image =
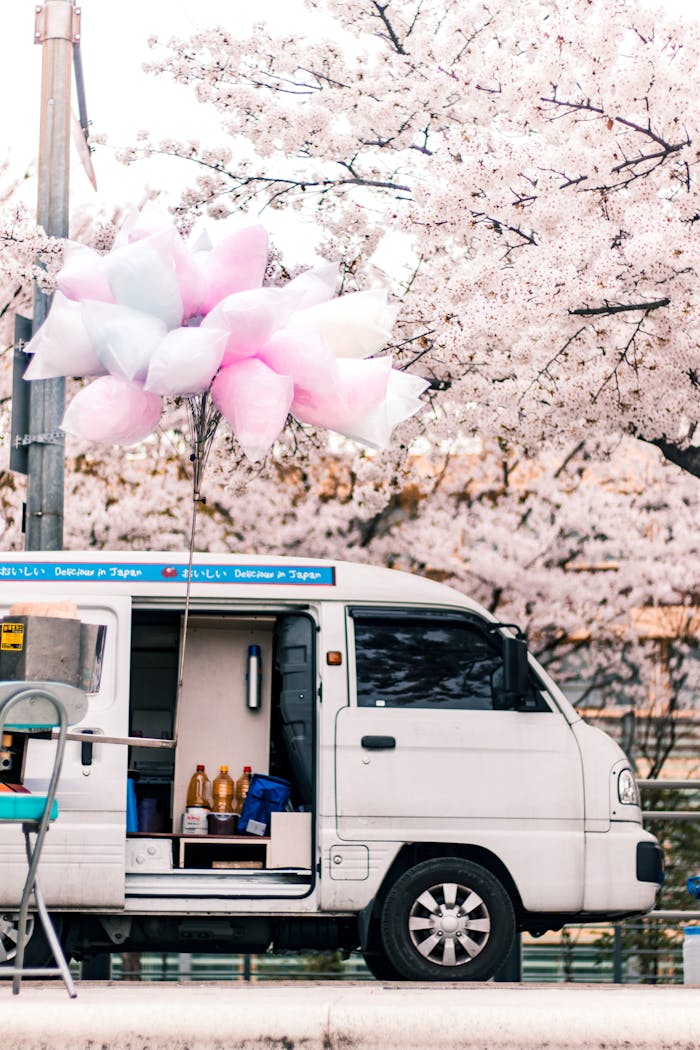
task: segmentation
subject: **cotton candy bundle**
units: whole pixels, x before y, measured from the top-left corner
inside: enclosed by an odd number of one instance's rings
[[[339,267],[328,263],[302,273],[282,287],[262,287],[268,256],[268,237],[259,223],[239,228],[213,247],[206,233],[185,243],[168,216],[151,206],[129,214],[110,252],[102,255],[74,242],[65,242],[64,262],[49,315],[26,349],[33,356],[25,377],[31,380],[66,376],[99,377],[77,394],[64,414],[63,429],[85,440],[129,445],[144,439],[159,424],[163,397],[194,397],[208,393],[233,431],[245,456],[254,461],[265,457],[291,414],[300,422],[332,430],[372,447],[385,448],[396,425],[419,410],[426,381],[391,368],[391,358],[374,356],[387,344],[397,310],[388,305],[384,291],[368,290],[334,298]]]

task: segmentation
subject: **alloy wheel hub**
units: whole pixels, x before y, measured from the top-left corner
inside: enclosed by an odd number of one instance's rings
[[[0,963],[4,963],[9,962],[15,958],[16,954],[18,914],[11,914],[5,913],[0,915]],[[34,919],[30,915],[27,925],[27,942],[30,939],[33,931]]]
[[[414,902],[409,915],[409,932],[412,943],[421,956],[437,966],[455,966],[467,964],[483,951],[490,937],[491,923],[488,908],[480,895],[468,887],[453,883],[440,883],[423,892]]]

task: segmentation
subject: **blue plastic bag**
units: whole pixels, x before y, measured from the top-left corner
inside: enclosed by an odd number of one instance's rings
[[[269,834],[270,820],[270,813],[275,812],[281,812],[285,810],[290,796],[291,786],[288,781],[262,774],[253,774],[248,792],[243,804],[238,823],[238,832],[262,836]]]

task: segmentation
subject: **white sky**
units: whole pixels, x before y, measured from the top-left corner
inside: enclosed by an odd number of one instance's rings
[[[112,144],[127,146],[134,143],[138,130],[149,127],[156,137],[199,138],[207,118],[206,108],[194,102],[191,90],[142,72],[141,64],[154,56],[147,46],[148,36],[188,35],[214,24],[239,25],[244,33],[254,21],[271,19],[285,26],[299,25],[299,0],[256,0],[249,6],[237,0],[104,0],[82,0],[81,48],[88,116],[94,130],[104,132]],[[0,65],[0,128],[13,172],[19,174],[35,164],[39,139],[39,109],[42,47],[33,44],[35,0],[5,0],[0,7],[2,58]],[[156,171],[151,161],[125,168],[111,159],[111,151],[99,146],[93,157],[99,190],[95,195],[73,150],[71,158],[71,206],[123,204],[139,198],[145,183],[156,189],[161,182],[186,184],[194,174],[184,162],[164,161]],[[210,118],[210,129],[218,127],[215,115]]]

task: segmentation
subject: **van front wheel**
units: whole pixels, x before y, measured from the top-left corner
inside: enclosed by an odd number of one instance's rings
[[[487,981],[500,969],[511,949],[515,932],[515,921],[512,903],[503,886],[491,872],[475,863],[455,857],[422,862],[399,877],[387,896],[381,917],[381,935],[386,954],[398,971],[408,980],[457,981]]]
[[[376,980],[393,982],[403,980],[402,975],[389,960],[384,952],[376,951],[364,951],[363,956],[365,964],[372,975]]]

